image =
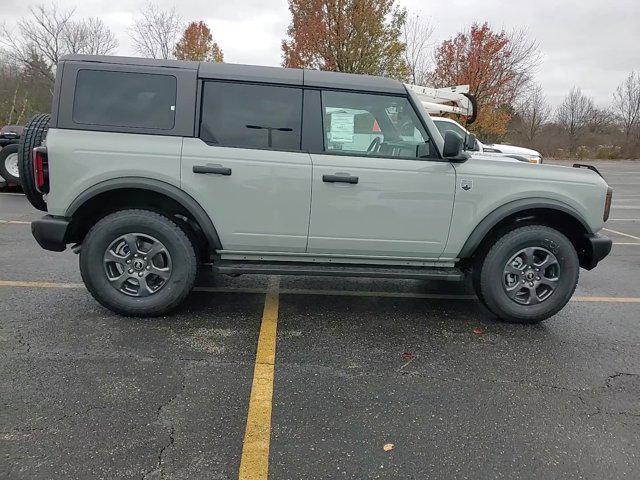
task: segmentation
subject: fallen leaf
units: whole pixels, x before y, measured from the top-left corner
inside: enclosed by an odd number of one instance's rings
[[[392,443],[386,443],[388,444],[384,444],[383,449],[385,451],[389,451],[394,449],[394,444]]]
[[[476,327],[473,329],[473,333],[476,334],[480,335],[484,333],[482,329],[480,327]]]
[[[410,352],[403,352],[402,357],[405,360],[409,360],[413,359],[413,354]]]

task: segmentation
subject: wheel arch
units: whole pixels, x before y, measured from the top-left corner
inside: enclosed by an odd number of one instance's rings
[[[551,199],[534,198],[517,200],[506,204],[499,207],[487,215],[474,229],[463,246],[458,256],[461,260],[474,257],[498,235],[506,229],[514,225],[522,225],[534,223],[542,224],[555,228],[567,236],[574,245],[582,263],[586,258],[586,236],[595,233],[577,211],[567,204]]]
[[[132,177],[124,177],[104,181],[93,186],[84,191],[73,200],[65,212],[65,217],[70,218],[72,222],[71,234],[73,241],[81,240],[91,226],[106,214],[125,208],[146,207],[160,211],[168,208],[174,211],[170,213],[184,216],[196,223],[196,229],[200,229],[210,252],[223,248],[220,238],[212,221],[200,204],[191,196],[176,186],[160,180]]]

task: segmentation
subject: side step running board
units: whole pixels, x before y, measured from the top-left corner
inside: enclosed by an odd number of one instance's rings
[[[348,265],[296,263],[267,263],[229,262],[223,261],[218,263],[213,263],[212,268],[214,273],[233,275],[248,274],[279,275],[330,276],[357,277],[387,278],[418,279],[460,281],[464,280],[464,273],[458,268],[416,267],[390,268],[386,266],[354,265]]]

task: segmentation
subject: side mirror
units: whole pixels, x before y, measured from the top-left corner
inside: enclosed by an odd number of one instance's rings
[[[443,154],[444,158],[450,161],[459,162],[467,160],[469,157],[463,153],[464,141],[460,135],[450,130],[445,133]]]
[[[466,139],[465,150],[473,151],[477,151],[478,149],[477,144],[477,140],[475,135],[470,133],[471,134],[468,134]]]

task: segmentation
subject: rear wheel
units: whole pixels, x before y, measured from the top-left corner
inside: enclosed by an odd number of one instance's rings
[[[180,305],[192,289],[197,274],[197,261],[193,245],[183,230],[170,219],[154,212],[143,210],[127,210],[113,213],[105,217],[93,226],[85,238],[80,253],[80,268],[83,280],[92,296],[105,307],[117,313],[127,316],[156,316],[168,313]]]
[[[20,184],[20,179],[18,165],[18,151],[19,147],[18,144],[12,144],[6,146],[0,150],[0,176],[9,182]]]
[[[46,203],[43,199],[43,195],[36,189],[33,167],[33,149],[42,145],[49,127],[50,115],[46,114],[38,114],[33,117],[25,126],[20,140],[18,154],[18,167],[22,188],[25,195],[32,205],[39,210],[46,211],[47,207]]]
[[[579,274],[579,261],[576,251],[569,239],[557,230],[542,225],[532,225],[519,228],[504,235],[496,241],[481,263],[477,285],[478,295],[490,310],[502,320],[519,323],[537,323],[554,315],[564,307],[573,294],[577,285]]]

